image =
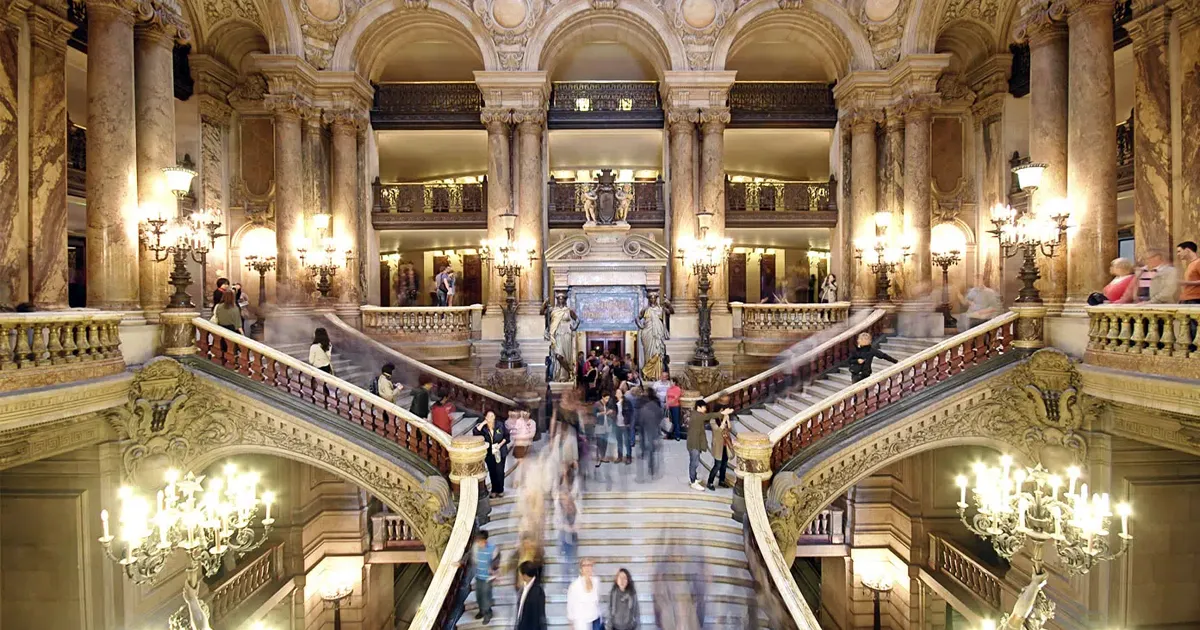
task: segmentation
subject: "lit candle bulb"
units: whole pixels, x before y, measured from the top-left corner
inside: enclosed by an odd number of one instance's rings
[[[1062,484],[1062,479],[1057,475],[1053,475],[1049,477],[1048,483],[1051,488],[1052,494],[1052,500],[1057,501],[1058,499],[1058,491]]]
[[[1079,467],[1076,466],[1072,466],[1067,468],[1067,473],[1069,482],[1068,487],[1068,495],[1073,495],[1075,491],[1076,480],[1080,477],[1081,471]]]
[[[264,493],[262,499],[265,506],[265,515],[264,522],[272,522],[271,513],[272,505],[275,500],[275,493],[270,491]]]
[[[109,514],[107,510],[103,509],[101,513],[101,517],[103,532],[103,539],[109,540],[111,539],[109,527]]]
[[[956,478],[956,483],[960,489],[960,500],[958,504],[961,507],[966,507],[966,497],[968,482],[968,478],[964,475],[958,475]]]
[[[1122,502],[1117,505],[1117,512],[1121,519],[1121,537],[1126,537],[1128,529],[1128,520],[1131,513],[1131,507],[1128,503]]]

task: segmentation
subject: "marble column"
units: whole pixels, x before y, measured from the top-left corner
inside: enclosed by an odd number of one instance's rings
[[[357,175],[356,210],[358,242],[355,249],[358,268],[357,276],[360,305],[369,304],[368,291],[369,283],[367,272],[374,267],[369,262],[368,252],[372,251],[373,227],[371,221],[371,175],[368,168],[368,119],[360,118],[356,127],[356,152]],[[374,247],[376,256],[372,260],[377,260],[378,248]]]
[[[198,94],[200,119],[200,147],[199,184],[192,187],[199,190],[198,208],[213,215],[222,223],[224,232],[232,233],[232,223],[225,200],[225,183],[227,179],[225,174],[226,140],[231,122],[232,108],[228,105],[224,96],[213,93]],[[207,258],[210,269],[227,269],[230,276],[234,275],[233,269],[242,267],[242,260],[229,260],[230,237],[218,238]],[[208,279],[215,284],[216,273],[208,273]],[[203,298],[205,293],[211,296],[211,289],[206,288],[199,297]],[[257,302],[257,292],[248,294]],[[247,272],[243,271],[243,278]]]
[[[851,246],[861,241],[875,239],[874,213],[879,209],[877,197],[877,161],[876,126],[881,118],[880,112],[873,110],[857,110],[847,115],[851,136]],[[867,308],[874,304],[875,289],[873,276],[863,263],[851,261],[851,301],[854,308]]]
[[[24,283],[28,253],[24,241],[13,238],[22,222],[21,211],[18,201],[18,50],[19,28],[12,24],[4,17],[0,17],[0,234],[6,235],[0,242],[0,305],[12,306],[25,301],[28,290]]]
[[[66,128],[67,122],[65,72],[66,42],[70,27],[69,23],[46,9],[36,6],[29,13],[31,40],[30,70],[29,183],[30,221],[29,299],[39,310],[65,309],[68,305],[66,154]]]
[[[1171,206],[1173,188],[1171,126],[1171,82],[1168,44],[1171,13],[1166,6],[1156,6],[1125,26],[1132,39],[1135,68],[1134,83],[1134,218],[1135,256],[1140,262],[1149,250],[1171,251],[1173,224]]]
[[[711,107],[700,111],[701,133],[700,188],[700,208],[713,213],[710,231],[713,237],[723,238],[725,234],[726,204],[725,196],[724,141],[723,133],[731,119],[729,107]],[[710,303],[714,311],[722,312],[727,308],[728,294],[727,269],[723,266],[711,278],[712,285],[709,294]]]
[[[986,286],[999,290],[1001,286],[1001,274],[1003,267],[998,240],[986,232],[994,227],[989,220],[991,210],[996,204],[1006,204],[1010,180],[1010,169],[1003,142],[1003,108],[1005,93],[1001,92],[980,97],[971,108],[977,134],[980,139],[980,150],[982,174],[980,190],[982,204],[978,208],[976,225],[979,281]]]
[[[854,284],[853,280],[857,272],[857,262],[854,258],[853,187],[852,146],[852,135],[849,129],[849,117],[844,117],[838,125],[839,143],[839,150],[841,161],[838,197],[838,224],[835,231],[838,245],[831,248],[830,271],[836,276],[839,301],[849,301],[853,293]]]
[[[1200,129],[1200,7],[1182,0],[1172,4],[1176,9],[1179,37],[1179,50],[1178,65],[1181,70],[1179,80],[1180,92],[1177,98],[1181,105],[1181,115],[1179,141],[1181,145],[1179,172],[1179,199],[1173,214],[1172,229],[1172,241],[1177,242],[1183,240],[1200,241],[1200,162],[1200,137],[1195,130]]]
[[[1082,313],[1089,294],[1103,287],[1111,279],[1108,263],[1117,256],[1117,164],[1113,45],[1113,0],[1085,0],[1076,3],[1068,18],[1070,70],[1069,74],[1068,197],[1071,202],[1071,222],[1075,227],[1069,231],[1068,258],[1068,302],[1072,311]]]
[[[517,228],[517,237],[529,241],[537,252],[544,251],[542,224],[543,192],[545,188],[545,174],[542,157],[542,141],[546,118],[545,108],[532,108],[514,111],[514,122],[517,126],[518,158],[517,168],[518,172],[519,200]],[[522,314],[538,314],[543,300],[543,275],[540,270],[544,262],[540,256],[533,264],[533,268],[522,274],[519,285],[519,309]]]
[[[889,107],[886,111],[886,147],[885,151],[886,161],[885,168],[882,172],[885,183],[885,197],[880,205],[881,209],[894,213],[897,217],[902,216],[904,208],[905,174],[905,123],[902,109],[895,107]]]
[[[140,309],[138,232],[141,215],[138,208],[136,128],[135,119],[133,3],[122,0],[88,2],[89,42],[87,91],[88,95],[87,201],[87,307],[130,312]]]
[[[1017,32],[1017,40],[1028,39],[1030,50],[1030,156],[1033,161],[1048,164],[1032,200],[1032,210],[1042,212],[1057,200],[1067,196],[1068,58],[1067,28],[1056,4],[1029,11]],[[1037,285],[1043,300],[1051,313],[1060,311],[1066,298],[1067,252],[1061,247],[1053,259],[1041,258],[1038,263],[1041,277]],[[1114,122],[1111,117],[1104,125],[1112,127]],[[1111,60],[1111,52],[1106,54]]]
[[[905,142],[904,181],[905,237],[911,239],[912,247],[909,263],[912,277],[905,295],[908,299],[928,298],[932,289],[932,278],[930,245],[932,216],[931,199],[931,162],[930,147],[932,94],[911,97],[905,112]]]
[[[505,232],[499,217],[511,212],[510,136],[509,131],[513,118],[511,111],[503,108],[484,108],[481,114],[481,119],[487,131],[488,139],[487,209],[488,217],[488,228],[487,239],[491,241],[504,238]],[[490,276],[488,280],[488,313],[499,314],[504,295],[502,282],[498,280],[494,269],[484,269]]]
[[[679,243],[697,236],[694,165],[695,155],[695,127],[699,119],[698,109],[677,108],[667,111],[667,122],[669,126],[670,173],[671,251],[671,301],[677,313],[695,313],[697,307],[696,298],[697,292],[695,280],[683,261],[674,255]]]
[[[138,203],[141,211],[173,218],[178,214],[178,200],[170,190],[162,168],[176,165],[174,82],[173,75],[173,47],[175,36],[173,28],[158,21],[140,23],[135,30],[134,47],[137,185]],[[141,307],[148,321],[157,321],[159,313],[165,309],[170,291],[168,281],[171,264],[168,259],[156,263],[154,252],[139,242],[139,278]],[[199,286],[199,278],[195,278],[196,283],[190,288],[195,304],[200,306],[207,287]]]
[[[305,272],[301,266],[295,247],[297,239],[305,236],[304,189],[300,110],[303,105],[295,96],[271,95],[266,102],[274,114],[275,168],[275,215],[277,250],[276,281],[277,306],[295,306],[303,303],[305,299],[302,282]]]
[[[331,146],[330,195],[332,235],[341,246],[357,251],[361,239],[358,234],[357,207],[357,114],[348,110],[334,110],[326,113],[326,119],[330,124],[332,139]],[[335,289],[338,308],[356,311],[360,301],[358,269],[351,265],[357,257],[353,254],[347,257],[348,268],[335,277]]]

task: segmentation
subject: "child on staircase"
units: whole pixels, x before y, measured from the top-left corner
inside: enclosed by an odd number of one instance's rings
[[[881,358],[892,363],[898,363],[899,361],[876,347],[873,342],[871,334],[866,331],[858,335],[855,347],[850,356],[850,363],[849,368],[852,378],[852,382],[856,383],[870,377],[872,373],[872,363],[875,358]]]

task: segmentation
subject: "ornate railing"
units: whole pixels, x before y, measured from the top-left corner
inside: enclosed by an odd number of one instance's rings
[[[519,407],[517,402],[414,359],[370,337],[351,326],[333,314],[327,314],[325,318],[337,331],[351,337],[356,342],[367,346],[383,354],[402,368],[406,367],[429,379],[434,385],[435,390],[443,393],[458,406],[481,414],[488,410],[494,410],[499,418],[506,418],[509,411]]]
[[[426,630],[452,628],[457,619],[452,618],[452,613],[461,606],[458,596],[462,582],[466,577],[466,567],[460,564],[466,553],[475,524],[479,498],[479,484],[468,478],[460,486],[458,507],[453,528],[436,570],[413,620],[408,626],[410,630]]]
[[[469,306],[435,307],[382,307],[366,305],[361,307],[363,330],[370,334],[398,340],[425,339],[432,339],[440,341],[469,339],[478,326],[482,313],[483,305],[476,304]]]
[[[796,357],[786,359],[778,365],[715,393],[703,399],[709,403],[723,401],[738,411],[766,401],[780,394],[801,388],[817,379],[820,375],[848,358],[853,348],[855,337],[862,332],[878,333],[882,328],[887,314],[885,310],[880,309],[849,325],[846,329]]]
[[[836,224],[837,215],[835,179],[825,181],[798,181],[742,182],[726,181],[726,193],[727,225],[739,227],[769,225],[805,225],[830,227]]]
[[[1132,110],[1130,116],[1123,122],[1116,127],[1117,154],[1117,183],[1119,191],[1132,190],[1134,174],[1134,120]]]
[[[939,572],[952,579],[989,606],[995,610],[1001,610],[1003,603],[1004,583],[1001,577],[994,575],[991,571],[948,540],[932,532],[929,536],[929,557],[930,569],[935,572]]]
[[[68,194],[77,197],[86,197],[86,146],[87,136],[86,129],[75,124],[68,119],[67,138],[67,164]]]
[[[775,82],[737,81],[732,87],[729,97],[729,104],[731,111],[731,126],[760,127],[833,128],[837,121],[837,110],[831,86],[825,83],[813,82]]]
[[[483,101],[482,95],[474,82],[424,82],[420,83],[386,83],[375,86],[374,101],[370,115],[372,126],[376,129],[425,129],[480,128],[482,124],[480,118]]]
[[[192,321],[198,331],[196,346],[200,358],[238,373],[256,382],[288,394],[316,407],[337,415],[393,442],[415,454],[444,474],[449,473],[449,454],[450,436],[423,419],[363,389],[260,343],[199,318]]]
[[[597,184],[588,182],[558,182],[552,177],[548,184],[548,210],[550,227],[577,227],[585,221],[589,205],[594,202],[588,198]],[[616,183],[618,195],[623,195],[626,215],[626,221],[632,226],[662,227],[665,219],[665,206],[663,194],[664,182],[660,179],[652,182]]]
[[[777,470],[797,455],[799,451],[843,428],[896,402],[944,381],[989,359],[1009,352],[1014,338],[1017,313],[1009,312],[938,344],[876,374],[841,390],[808,408],[772,430],[769,436],[773,445],[772,468]]]
[[[265,552],[218,585],[213,588],[208,599],[211,611],[211,621],[219,627],[223,627],[222,622],[241,605],[267,587],[280,581],[285,577],[284,558],[284,543],[279,543]]]
[[[423,548],[424,544],[413,528],[406,522],[402,516],[396,514],[381,512],[371,516],[371,550],[411,549],[418,549]]]
[[[398,183],[382,184],[377,177],[372,185],[373,193],[373,211],[372,220],[377,229],[394,229],[402,227],[486,227],[487,183]]]
[[[807,304],[766,304],[731,302],[730,306],[733,316],[733,326],[735,330],[740,329],[743,336],[750,337],[785,338],[802,336],[825,330],[843,322],[848,318],[851,304],[847,302]]]
[[[821,511],[805,528],[801,533],[798,544],[803,545],[830,544],[844,544],[847,539],[845,509],[838,507],[832,507]]]
[[[651,125],[662,126],[663,112],[657,82],[619,81],[576,82],[553,82],[548,113],[548,126],[557,128],[610,127],[642,127]]]
[[[120,348],[119,327],[122,313],[78,309],[62,311],[0,314],[0,392],[76,381],[118,373],[124,370],[125,364]]]
[[[1195,366],[1195,359],[1200,358],[1200,305],[1164,305],[1106,305],[1087,307],[1089,318],[1088,344],[1085,359],[1088,363],[1120,369],[1150,372],[1185,378],[1200,378],[1200,367]]]
[[[784,619],[774,619],[771,627],[784,628],[793,624],[801,630],[820,630],[821,626],[811,608],[801,595],[801,591],[792,574],[788,563],[784,558],[771,526],[765,505],[763,473],[748,473],[743,482],[747,518],[754,547],[747,546],[747,559],[753,563],[760,559],[766,572],[765,576],[753,575],[755,583],[764,585],[782,600],[785,611],[779,611],[791,617],[784,624]],[[751,564],[752,572],[757,573],[755,564]]]

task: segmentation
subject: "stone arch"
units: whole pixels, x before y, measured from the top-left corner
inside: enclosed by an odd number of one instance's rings
[[[590,0],[569,0],[554,6],[536,26],[525,49],[524,70],[546,70],[549,74],[568,48],[582,40],[587,41],[587,33],[596,29],[614,34],[619,41],[628,42],[633,48],[646,55],[661,79],[664,73],[671,70],[684,70],[688,68],[686,52],[675,30],[668,24],[662,11],[640,0],[623,1],[616,10],[600,11],[592,9]]]
[[[497,53],[493,42],[486,32],[481,22],[460,3],[444,0],[430,0],[428,10],[407,9],[403,0],[376,0],[360,10],[337,42],[330,65],[330,70],[355,71],[362,76],[370,77],[380,60],[379,52],[389,40],[426,29],[438,29],[477,51],[485,70],[499,69]]]
[[[854,70],[874,69],[875,63],[870,44],[860,26],[840,7],[828,0],[815,0],[804,4],[803,8],[786,10],[780,9],[778,0],[752,0],[734,13],[714,43],[711,67],[715,70],[724,70],[728,59],[736,52],[737,47],[765,29],[782,27],[793,28],[815,38],[829,54],[838,78]]]
[[[272,1],[259,2],[260,9],[266,17],[264,26],[272,54],[304,56],[303,38],[300,19],[297,13],[296,3]]]
[[[217,23],[212,30],[212,34],[208,39],[208,50],[215,56],[223,60],[236,72],[242,74],[248,69],[244,67],[250,53],[267,53],[271,49],[267,36],[257,24],[237,18],[230,18]]]
[[[944,17],[952,0],[915,0],[917,4],[911,13],[902,38],[901,55],[934,52],[938,40],[945,30]],[[979,22],[990,34],[991,45],[988,52],[997,53],[1007,52],[1011,38],[1010,33],[1018,4],[1018,0],[997,0],[997,21],[995,25]]]
[[[953,54],[950,70],[965,73],[987,58],[996,48],[996,39],[992,30],[987,24],[970,18],[961,18],[944,25],[935,43],[934,52],[945,52]]]

